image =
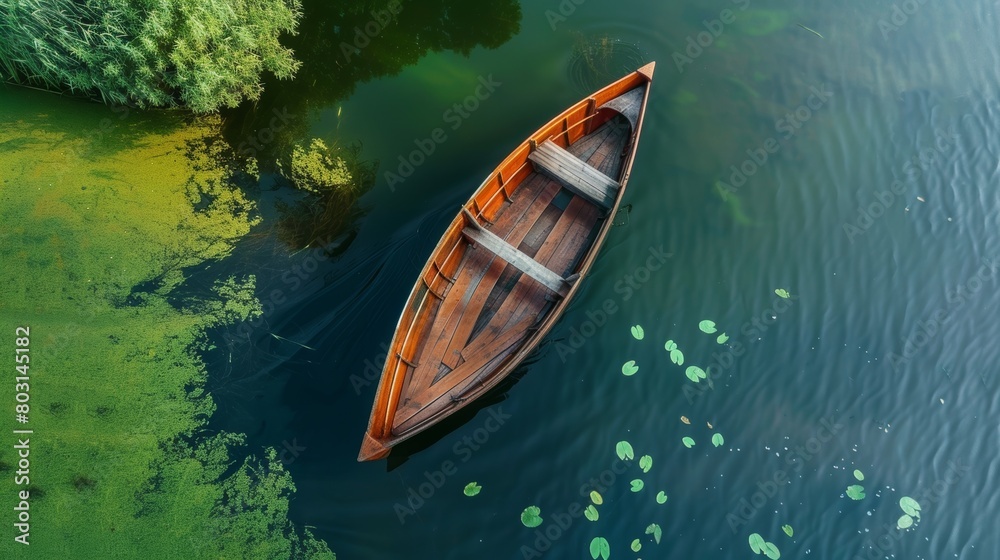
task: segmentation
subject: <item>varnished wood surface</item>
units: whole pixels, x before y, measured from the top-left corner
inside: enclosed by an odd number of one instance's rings
[[[574,105],[548,123],[512,152],[459,212],[425,266],[400,319],[380,383],[359,460],[383,458],[395,444],[431,426],[497,384],[530,352],[556,321],[595,257],[625,188],[633,160],[652,73],[652,63]],[[606,204],[582,197],[539,170],[528,160],[533,149],[548,140],[588,165],[577,176],[600,172],[607,177],[607,185],[620,184]],[[635,128],[617,111],[598,108],[631,90],[629,108],[642,98]],[[490,248],[470,241],[467,229],[479,227],[490,234]],[[553,278],[566,279],[566,290],[554,290]]]

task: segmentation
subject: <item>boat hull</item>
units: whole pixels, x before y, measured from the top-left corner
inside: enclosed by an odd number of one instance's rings
[[[593,264],[625,192],[637,148],[654,68],[652,62],[571,106],[527,138],[488,176],[453,220],[425,264],[400,317],[389,351],[358,460],[378,460],[388,455],[393,446],[429,428],[479,398],[507,377],[541,342],[565,310]]]

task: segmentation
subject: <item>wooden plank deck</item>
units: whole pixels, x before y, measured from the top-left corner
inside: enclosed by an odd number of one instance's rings
[[[435,338],[426,341],[402,390],[391,431],[403,434],[462,401],[464,393],[485,380],[481,377],[493,369],[494,365],[515,351],[552,306],[558,294],[569,288],[566,279],[589,251],[607,208],[614,204],[619,184],[610,177],[620,174],[623,149],[629,134],[622,118],[607,123],[566,150],[553,144],[560,152],[560,162],[568,156],[579,163],[576,177],[586,174],[591,185],[603,184],[602,203],[596,203],[546,174],[537,171],[523,181],[490,224],[469,228],[468,237],[479,246],[466,247],[455,282],[448,286],[428,332]]]

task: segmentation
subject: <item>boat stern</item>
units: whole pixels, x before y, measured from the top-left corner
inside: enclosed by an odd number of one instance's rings
[[[361,462],[379,460],[385,458],[392,450],[366,432],[357,461]]]

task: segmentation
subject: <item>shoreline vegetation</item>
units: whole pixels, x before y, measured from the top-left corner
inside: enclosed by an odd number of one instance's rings
[[[296,487],[273,448],[247,449],[243,434],[212,432],[206,427],[216,405],[205,389],[208,372],[201,356],[209,345],[205,330],[250,319],[262,313],[251,273],[218,280],[213,289],[180,298],[192,267],[221,261],[260,222],[259,211],[239,187],[240,173],[228,165],[230,148],[218,138],[218,116],[188,117],[174,113],[135,114],[117,126],[113,136],[98,133],[108,109],[94,104],[52,113],[51,99],[0,93],[0,147],[0,220],[9,225],[0,234],[0,283],[0,324],[31,327],[31,406],[28,425],[15,424],[13,414],[2,422],[7,429],[31,428],[31,483],[15,486],[11,453],[0,454],[0,494],[12,496],[23,490],[30,492],[31,546],[4,545],[5,558],[119,558],[123,557],[240,559],[335,558],[325,542],[288,520],[288,508]],[[14,337],[0,339],[0,350],[13,354]]]
[[[198,113],[211,112],[261,97],[263,74],[268,71],[280,79],[291,78],[300,66],[292,52],[278,41],[283,34],[294,34],[301,15],[301,0],[261,0],[256,2],[196,0],[168,0],[160,3],[135,0],[96,0],[84,3],[73,0],[0,0],[0,68],[7,82],[98,98],[109,104],[134,105],[144,108],[185,106]]]

